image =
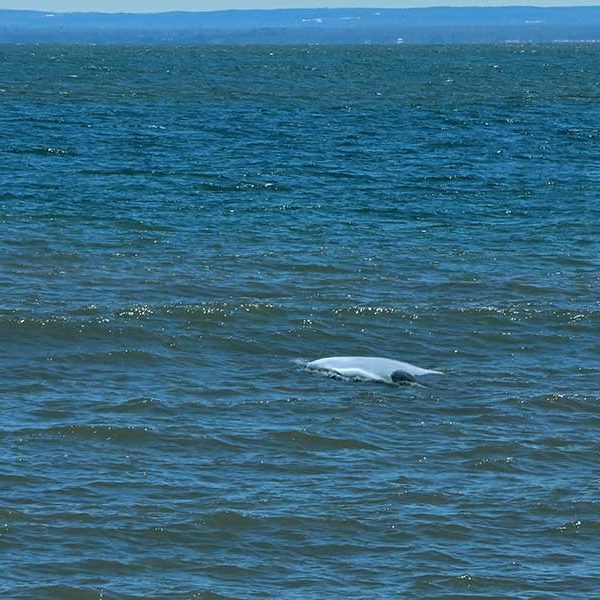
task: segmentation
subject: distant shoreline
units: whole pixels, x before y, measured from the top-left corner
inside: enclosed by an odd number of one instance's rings
[[[388,9],[349,8],[345,9],[274,9],[207,11],[183,11],[156,13],[68,13],[44,11],[0,10],[0,43],[64,43],[87,44],[208,45],[262,44],[283,45],[322,44],[370,44],[377,45],[406,44],[549,43],[596,43],[600,41],[600,5],[572,7],[455,7]]]

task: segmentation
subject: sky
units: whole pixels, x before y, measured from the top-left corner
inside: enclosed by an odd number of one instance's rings
[[[199,11],[206,10],[290,8],[329,8],[352,7],[397,8],[436,6],[500,6],[504,5],[549,6],[600,6],[600,0],[396,0],[0,0],[0,9],[23,9],[51,12],[95,11],[102,12],[161,12],[179,10]]]

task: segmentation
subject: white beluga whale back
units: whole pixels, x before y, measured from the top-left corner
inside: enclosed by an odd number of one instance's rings
[[[405,383],[429,386],[435,385],[435,379],[444,373],[438,371],[426,369],[404,362],[386,358],[376,357],[347,356],[321,358],[307,363],[307,368],[351,379],[370,380],[394,384]]]

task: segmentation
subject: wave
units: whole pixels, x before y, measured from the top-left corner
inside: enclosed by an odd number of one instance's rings
[[[199,187],[204,191],[222,194],[234,192],[246,192],[259,190],[269,192],[292,192],[293,188],[284,185],[280,183],[270,182],[255,182],[245,181],[247,182],[242,182],[226,184],[220,184],[208,182],[202,183]]]
[[[155,414],[166,413],[170,414],[172,411],[165,403],[159,399],[151,397],[136,397],[122,402],[107,409],[114,413],[133,414],[144,414],[148,413]]]
[[[64,323],[76,317],[89,317],[92,322],[96,319],[106,322],[120,318],[148,319],[157,316],[190,316],[231,315],[237,313],[264,314],[291,314],[299,310],[291,303],[276,303],[271,301],[249,300],[207,300],[196,303],[136,303],[120,307],[112,307],[95,304],[78,305],[67,307],[59,313],[44,313],[38,314],[34,311],[22,309],[0,310],[0,326],[26,326],[31,323],[42,327],[54,323]],[[395,306],[391,304],[345,304],[319,309],[313,308],[310,312],[318,312],[323,315],[365,315],[374,316],[397,315],[401,317],[410,317],[423,312],[434,314],[484,315],[526,319],[535,318],[573,322],[585,319],[600,319],[600,308],[582,305],[574,307],[555,305],[541,307],[531,302],[515,302],[504,304],[453,304],[450,298],[450,303],[443,306],[430,303]],[[332,269],[337,272],[345,272],[345,270],[329,264],[308,265],[300,263],[295,267],[327,272]]]
[[[99,440],[121,442],[132,442],[136,443],[162,439],[162,434],[156,431],[154,427],[143,425],[120,426],[116,425],[70,424],[62,424],[45,427],[16,429],[11,432],[13,436],[20,436],[38,439],[57,438],[69,439],[78,438],[90,440]]]
[[[16,154],[21,154],[41,156],[78,156],[77,152],[71,149],[67,149],[56,147],[45,147],[36,147],[32,148],[24,147],[12,147],[9,151]]]
[[[29,311],[0,311],[0,331],[6,343],[11,337],[16,341],[27,341],[43,336],[65,341],[74,340],[81,342],[85,340],[104,338],[122,339],[132,341],[154,341],[159,337],[169,342],[170,335],[168,331],[143,328],[144,323],[164,324],[170,322],[177,326],[196,326],[221,323],[226,320],[242,317],[246,319],[250,316],[258,318],[273,319],[291,313],[291,308],[271,303],[255,302],[237,302],[220,301],[195,304],[136,304],[116,309],[102,308],[95,305],[76,306],[58,313],[36,314]],[[135,356],[135,350],[125,350],[126,358],[130,359]]]
[[[98,598],[109,600],[141,600],[142,596],[133,596],[119,593],[114,595],[109,593],[100,593],[98,589],[94,589],[85,587],[79,587],[63,584],[55,584],[57,585],[34,586],[28,586],[26,589],[29,597],[54,599],[61,600],[98,600]]]
[[[268,436],[278,443],[302,448],[306,450],[317,451],[354,450],[359,450],[380,451],[379,447],[375,445],[358,439],[327,436],[303,430],[294,429],[290,430],[271,432]]]

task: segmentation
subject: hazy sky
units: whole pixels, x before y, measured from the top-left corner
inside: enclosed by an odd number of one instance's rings
[[[600,4],[600,0],[429,0],[265,0],[0,0],[0,8],[24,9],[49,11],[148,12],[160,12],[174,10],[209,10],[232,9],[270,8],[370,7],[377,8],[392,8],[438,6],[499,6],[503,5],[570,6],[580,5],[593,6]]]

